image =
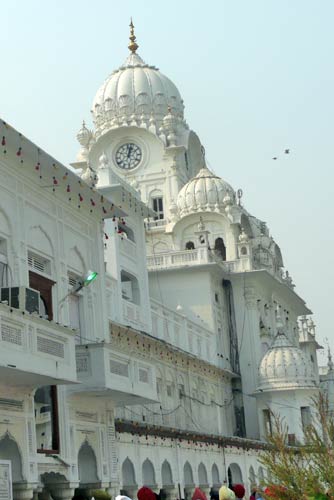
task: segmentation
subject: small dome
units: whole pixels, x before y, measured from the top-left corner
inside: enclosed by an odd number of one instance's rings
[[[233,203],[235,199],[235,194],[233,188],[225,181],[211,172],[207,167],[203,167],[196,176],[183,186],[178,195],[177,202],[178,207],[181,216],[194,212],[213,211],[224,211],[226,204],[226,196]]]
[[[276,336],[272,345],[262,359],[259,368],[259,383],[257,391],[269,391],[284,390],[306,388],[315,388],[317,384],[314,372],[310,363],[308,363],[301,349],[292,344],[292,343],[283,332],[279,332]]]
[[[159,127],[168,111],[168,107],[172,110],[175,117],[182,121],[184,108],[183,102],[180,94],[173,82],[159,71],[156,67],[146,64],[136,52],[132,52],[121,67],[110,75],[99,89],[93,101],[92,112],[97,134],[101,133],[116,125],[127,124],[138,124],[143,120],[149,120],[151,125],[155,124]]]

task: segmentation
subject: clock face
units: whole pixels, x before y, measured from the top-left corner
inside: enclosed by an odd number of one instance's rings
[[[119,147],[116,153],[115,159],[116,163],[119,168],[126,169],[130,170],[138,166],[142,158],[142,152],[139,146],[133,143],[126,143]]]

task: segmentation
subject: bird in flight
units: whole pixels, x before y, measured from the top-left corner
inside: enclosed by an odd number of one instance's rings
[[[284,152],[285,154],[289,154],[290,153],[290,149],[285,149]]]
[[[278,157],[274,157],[271,159],[276,160],[278,159]]]

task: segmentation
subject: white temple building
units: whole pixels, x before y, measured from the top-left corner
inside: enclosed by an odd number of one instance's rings
[[[257,459],[272,428],[271,411],[282,415],[288,425],[291,445],[303,441],[303,428],[312,418],[312,399],[322,387],[334,401],[334,369],[330,358],[328,372],[319,378],[315,332],[310,310],[296,291],[288,271],[284,269],[281,251],[264,222],[249,213],[242,202],[242,194],[208,168],[200,139],[185,121],[183,99],[174,83],[139,56],[132,22],[127,60],[104,81],[92,102],[93,130],[83,124],[77,136],[81,148],[71,168],[67,168],[1,119],[0,124],[0,299],[0,460],[11,460],[14,500],[46,499],[67,500],[80,495],[98,498],[104,491],[113,497],[121,491],[134,498],[140,486],[147,485],[166,499],[191,498],[195,485],[208,492],[224,483],[243,483],[247,490],[266,476]],[[93,270],[99,274],[90,284],[86,278]]]

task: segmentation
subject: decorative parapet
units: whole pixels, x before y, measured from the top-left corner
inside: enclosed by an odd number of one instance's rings
[[[115,428],[117,433],[127,433],[140,436],[151,436],[171,439],[180,441],[197,442],[207,444],[214,444],[222,448],[230,446],[247,450],[264,450],[269,448],[268,444],[262,441],[253,440],[244,438],[232,437],[217,435],[200,433],[192,431],[190,432],[178,429],[153,425],[146,425],[139,422],[117,419],[115,421]]]

